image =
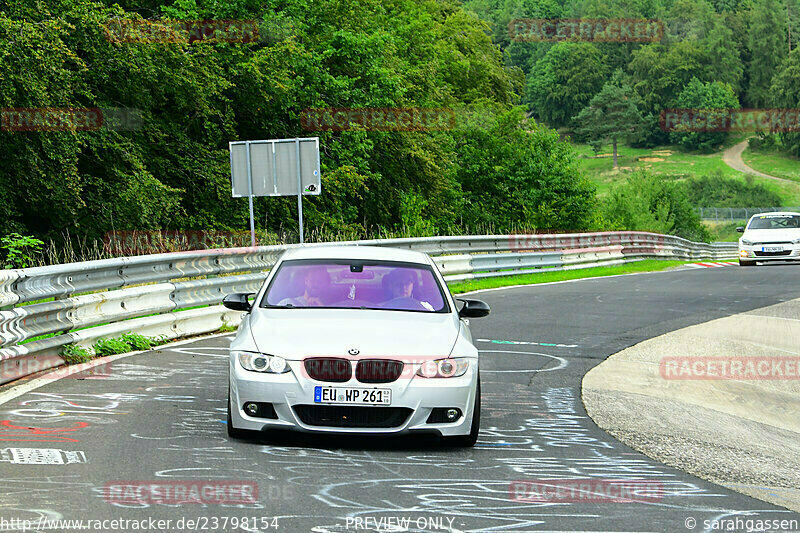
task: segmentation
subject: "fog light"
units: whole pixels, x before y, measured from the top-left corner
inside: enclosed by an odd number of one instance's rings
[[[433,408],[427,420],[429,424],[433,423],[437,424],[448,423],[453,423],[460,419],[463,414],[461,410],[457,408]]]
[[[247,403],[244,405],[244,409],[248,415],[252,416],[256,416],[258,413],[258,405],[255,403]]]

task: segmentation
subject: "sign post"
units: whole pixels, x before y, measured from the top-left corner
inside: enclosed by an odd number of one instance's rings
[[[302,203],[302,195],[319,195],[321,190],[321,172],[318,137],[305,138],[239,141],[229,143],[231,171],[232,197],[249,197],[251,242],[255,246],[255,237],[253,203],[253,196],[286,196],[297,195],[298,201],[299,241],[304,242]]]

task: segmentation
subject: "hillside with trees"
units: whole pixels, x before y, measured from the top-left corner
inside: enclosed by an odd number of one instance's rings
[[[672,143],[690,150],[708,150],[725,141],[725,134],[667,133],[659,128],[659,114],[670,107],[800,107],[799,0],[650,0],[643,2],[578,0],[239,0],[222,2],[207,0],[20,0],[0,2],[0,106],[4,109],[57,108],[121,108],[135,111],[140,120],[135,128],[82,131],[0,131],[0,234],[51,240],[57,245],[98,241],[111,230],[245,230],[248,226],[247,201],[231,198],[228,141],[319,135],[322,152],[322,195],[305,200],[306,225],[314,239],[354,238],[395,234],[422,235],[529,230],[577,230],[617,228],[667,230],[681,235],[703,237],[685,202],[689,192],[678,185],[660,186],[645,176],[614,197],[617,205],[645,190],[654,197],[650,216],[628,216],[630,206],[615,211],[597,201],[594,185],[586,178],[564,133],[600,143],[618,141],[644,147]],[[525,17],[658,18],[667,23],[663,39],[653,43],[515,42],[509,38],[508,22]],[[307,131],[301,126],[304,109],[335,108],[431,108],[452,110],[454,126],[431,131]],[[237,43],[211,35],[193,41],[121,42],[109,38],[109,28],[118,23],[147,23],[168,29],[175,20],[243,20],[257,23],[259,38]],[[279,239],[296,231],[296,204],[293,198],[256,198],[256,224],[261,234]],[[800,156],[800,132],[762,136],[762,142]],[[614,114],[613,124],[602,124],[606,112]],[[788,28],[795,28],[790,46]]]

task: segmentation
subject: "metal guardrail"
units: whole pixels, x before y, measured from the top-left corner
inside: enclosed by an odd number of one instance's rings
[[[234,292],[256,292],[282,252],[298,246],[364,245],[394,247],[425,252],[433,256],[446,280],[450,281],[617,264],[647,258],[694,260],[704,259],[715,260],[736,259],[736,243],[696,243],[675,237],[642,232],[605,232],[576,234],[434,237],[205,250],[120,258],[32,268],[0,271],[0,369],[0,384],[64,363],[58,353],[67,344],[91,345],[98,340],[132,332],[171,339],[216,331],[225,324],[238,325],[242,313],[228,310],[219,304],[225,295]]]
[[[719,207],[698,207],[696,208],[702,220],[731,221],[746,221],[752,216],[759,213],[787,211],[794,212],[800,212],[800,207],[757,207],[741,208]]]

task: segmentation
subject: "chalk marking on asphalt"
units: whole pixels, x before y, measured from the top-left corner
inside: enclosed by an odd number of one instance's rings
[[[189,339],[155,347],[149,350],[137,351],[94,359],[86,363],[70,368],[70,366],[60,366],[55,368],[49,373],[25,383],[18,385],[0,393],[0,406],[16,398],[50,383],[54,383],[64,378],[110,362],[140,354],[158,350],[164,350],[175,346],[221,337],[230,335],[230,333],[221,333],[199,338]],[[61,377],[47,377],[60,372]]]
[[[574,348],[578,347],[578,345],[573,344],[545,343],[529,341],[502,340],[482,339],[476,339],[477,342],[484,342],[497,344],[518,345],[530,345],[551,347]]]
[[[559,365],[553,368],[539,369],[527,369],[505,370],[481,370],[481,373],[523,373],[536,372],[534,373],[559,370],[564,368],[568,365],[568,361],[564,358],[547,354],[535,352],[514,351],[502,350],[478,350],[483,353],[507,353],[531,355],[537,355],[557,360],[559,361]]]

